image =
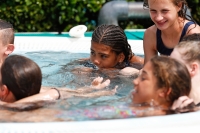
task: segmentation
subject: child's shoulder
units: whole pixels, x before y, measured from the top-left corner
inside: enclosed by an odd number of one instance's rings
[[[148,43],[149,45],[149,42],[155,42],[156,38],[156,35],[157,27],[154,25],[150,27],[145,30],[144,37],[144,43]]]
[[[188,27],[187,34],[188,35],[196,33],[200,33],[200,26],[198,24],[194,23],[195,24],[192,24]],[[191,22],[187,20],[185,23]]]
[[[155,25],[153,25],[151,26],[145,30],[145,34],[151,34],[149,35],[156,34],[157,28]]]

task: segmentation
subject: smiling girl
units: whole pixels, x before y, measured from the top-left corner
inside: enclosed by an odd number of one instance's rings
[[[148,28],[145,32],[143,45],[144,49],[145,57],[145,64],[153,56],[158,54],[158,52],[161,54],[166,55],[170,55],[173,50],[173,49],[182,39],[185,35],[187,35],[195,33],[200,33],[200,29],[199,27],[191,17],[186,14],[187,8],[188,8],[186,0],[145,0],[144,3],[144,8],[149,8],[149,11],[151,19],[154,23],[154,25]]]

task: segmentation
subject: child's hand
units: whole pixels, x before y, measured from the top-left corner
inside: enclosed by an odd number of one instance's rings
[[[177,100],[175,100],[171,108],[173,110],[184,110],[184,108],[186,108],[192,105],[193,103],[195,106],[193,99],[188,98],[190,97],[184,96],[179,97]]]
[[[102,83],[103,79],[102,77],[98,77],[94,79],[91,84],[91,87],[95,89],[102,89],[110,85],[110,80],[108,79]]]

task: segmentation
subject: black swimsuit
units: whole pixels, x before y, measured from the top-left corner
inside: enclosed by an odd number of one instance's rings
[[[157,50],[160,54],[165,55],[170,55],[173,50],[173,48],[171,49],[166,47],[163,42],[161,36],[161,30],[157,29],[156,35],[157,41]],[[186,23],[183,29],[179,42],[180,42],[185,35],[189,26],[192,24],[193,24],[195,23],[191,21],[187,23]]]
[[[120,69],[122,69],[126,67],[131,67],[135,68],[139,70],[143,68],[143,65],[139,63],[131,63],[128,61],[121,63],[116,65],[115,68]]]

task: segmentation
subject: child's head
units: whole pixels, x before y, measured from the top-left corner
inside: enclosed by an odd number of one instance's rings
[[[200,48],[200,43],[199,41],[189,41],[188,37],[187,40],[188,41],[183,41],[181,42],[177,45],[176,46],[170,56],[170,57],[174,58],[183,63],[186,65],[189,71],[192,69],[193,69],[193,64],[196,62],[198,65],[200,62],[200,52],[199,54]],[[194,39],[195,40],[195,38],[191,39],[192,40]],[[194,35],[195,37],[195,34],[193,34]],[[193,36],[189,36],[192,37],[193,37]]]
[[[99,48],[101,46],[105,46],[105,50],[101,51],[103,52],[107,50],[108,49],[110,49],[110,52],[118,59],[117,55],[121,59],[116,61],[119,61],[115,63],[124,62],[125,62],[131,59],[131,58],[133,54],[130,46],[127,40],[127,38],[123,30],[119,26],[111,25],[99,25],[94,31],[92,35],[91,48],[91,60],[95,65],[94,60],[98,58],[97,57],[93,56],[97,54],[95,50],[93,48],[94,44],[96,47],[98,44]],[[114,66],[117,64],[113,64],[111,65],[112,62],[110,62],[109,65],[105,66],[108,67]],[[103,59],[109,58],[109,54],[108,56]],[[105,55],[106,57],[106,52]],[[103,54],[102,55],[103,57]]]
[[[200,41],[183,41],[181,42],[177,45],[176,46],[170,56],[177,59],[178,60],[179,60],[178,57],[179,57],[185,62],[183,63],[188,63],[186,64],[193,62],[193,61],[197,61],[200,62],[200,52],[199,54],[200,48]],[[179,53],[179,56],[176,56],[178,55],[174,53]]]
[[[187,17],[188,15],[186,13],[188,9],[188,5],[186,1],[187,0],[169,0],[167,1],[171,1],[174,5],[175,6],[180,8],[181,9],[177,12],[179,17],[186,19],[189,17]],[[153,3],[157,1],[162,2],[161,0],[144,0],[144,2],[143,7],[146,8],[151,8],[150,5],[150,1],[153,2]]]
[[[190,73],[190,75],[192,78],[196,75],[199,75],[198,70],[199,72],[200,64],[200,52],[199,54],[200,48],[200,42],[198,41],[189,41],[189,38],[192,37],[196,36],[196,34],[191,35],[188,39],[187,37],[187,41],[183,41],[181,42],[177,45],[176,46],[170,56],[170,57],[175,59],[181,62],[186,65],[187,68]],[[193,38],[190,40],[194,39],[194,40],[197,38]]]
[[[200,33],[195,33],[188,35],[184,36],[182,40],[180,41],[200,41]]]
[[[35,62],[30,59],[20,55],[11,55],[6,58],[1,67],[1,80],[0,97],[2,101],[11,102],[33,95],[39,93],[41,85],[42,80],[42,76],[41,71],[39,67]],[[11,94],[15,97],[9,99],[9,93],[13,93]]]
[[[163,56],[156,56],[146,63],[139,77],[133,81],[135,90],[133,93],[133,102],[136,103],[151,102],[151,100],[153,100],[159,105],[167,105],[169,108],[175,100],[179,98],[180,96],[189,95],[189,94],[191,87],[191,81],[189,73],[185,65],[171,58]]]
[[[3,20],[0,20],[0,50],[1,48],[0,53],[0,60],[4,60],[7,56],[8,55],[13,52],[14,48],[14,30],[12,24],[9,23]]]

